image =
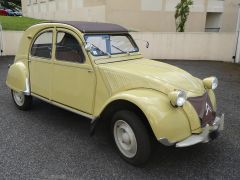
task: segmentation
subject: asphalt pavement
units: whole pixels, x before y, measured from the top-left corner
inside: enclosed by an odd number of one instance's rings
[[[115,148],[107,131],[100,127],[93,138],[89,136],[89,120],[83,117],[48,104],[39,100],[35,99],[32,110],[25,112],[19,110],[14,106],[9,89],[5,86],[5,81],[8,68],[8,64],[13,63],[13,57],[0,57],[0,179],[175,179],[240,179],[240,69],[240,65],[220,62],[196,61],[166,61],[166,62],[180,67],[198,77],[202,78],[214,75],[219,78],[219,86],[216,92],[218,107],[218,112],[225,112],[225,129],[218,139],[206,144],[201,144],[186,148],[179,149],[172,147],[157,146],[155,151],[150,161],[144,167],[138,168],[128,164],[120,158]]]

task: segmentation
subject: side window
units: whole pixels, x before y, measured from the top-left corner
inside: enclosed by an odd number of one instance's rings
[[[85,59],[85,57],[82,50],[80,45],[76,38],[72,35],[68,33],[64,32],[58,32],[57,34],[56,53],[56,59],[61,61],[65,61],[79,63],[83,63]]]
[[[32,46],[31,50],[31,54],[32,56],[46,58],[51,59],[52,43],[53,32],[52,31],[48,31],[46,32],[45,32],[39,35],[36,39]]]

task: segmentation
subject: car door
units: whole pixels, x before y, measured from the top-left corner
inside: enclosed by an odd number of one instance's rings
[[[41,96],[45,98],[50,99],[50,88],[52,76],[52,54],[53,40],[53,36],[54,30],[50,28],[51,29],[46,29],[37,34],[33,41],[30,51],[29,56],[29,63],[30,81],[31,93]]]
[[[95,87],[96,84],[95,79],[95,75],[90,60],[87,55],[83,49],[83,43],[77,34],[72,31],[62,28],[58,28],[56,33],[55,48],[55,59],[53,62],[53,78],[51,91],[52,95],[52,100],[56,102],[64,105],[81,111],[92,115],[93,110],[93,106]]]

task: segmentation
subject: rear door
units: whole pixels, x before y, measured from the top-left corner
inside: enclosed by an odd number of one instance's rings
[[[51,29],[46,29],[37,34],[33,41],[30,51],[29,58],[29,64],[30,80],[31,92],[37,95],[50,99],[50,88],[52,76],[52,59],[53,39],[54,29],[49,28]]]

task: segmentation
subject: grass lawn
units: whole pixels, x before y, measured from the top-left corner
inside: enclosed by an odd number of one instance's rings
[[[2,24],[3,30],[11,30],[20,31],[25,30],[32,25],[40,22],[46,21],[47,20],[42,20],[36,19],[25,17],[21,17],[13,16],[15,17],[7,16],[0,16],[0,23]]]

